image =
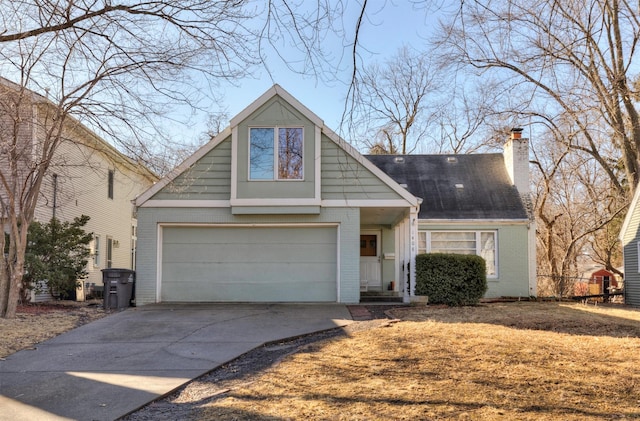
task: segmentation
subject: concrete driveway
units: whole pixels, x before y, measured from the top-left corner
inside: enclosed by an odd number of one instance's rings
[[[193,305],[153,305],[129,309],[93,322],[37,345],[37,350],[20,351],[0,362],[0,420],[114,420],[177,388],[195,378],[265,343],[343,326],[353,322],[346,306],[334,304],[197,304]]]

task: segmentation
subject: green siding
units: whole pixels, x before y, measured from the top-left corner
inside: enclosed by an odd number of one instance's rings
[[[238,173],[237,198],[242,199],[289,198],[314,198],[315,192],[315,125],[292,106],[278,96],[274,96],[251,115],[239,124],[237,129],[238,137]],[[303,164],[304,180],[296,180],[266,181],[265,180],[253,181],[248,180],[249,150],[249,127],[272,127],[281,126],[303,127],[304,133],[304,141]]]
[[[444,224],[427,224],[419,222],[419,231],[488,231],[497,230],[498,278],[488,278],[488,290],[484,297],[490,298],[506,296],[511,297],[526,297],[530,296],[529,287],[528,235],[528,226],[524,224],[476,224],[463,225],[459,224],[452,225]]]
[[[340,303],[357,303],[359,299],[359,245],[360,225],[359,210],[354,208],[340,208],[322,209],[320,215],[232,215],[229,208],[147,208],[143,207],[138,209],[138,241],[137,264],[136,297],[137,304],[142,305],[156,302],[156,281],[157,277],[158,223],[222,224],[296,224],[331,223],[338,224],[339,283]]]
[[[402,199],[402,197],[359,162],[348,154],[332,141],[323,135],[322,140],[322,163],[321,174],[322,180],[321,191],[323,200],[353,200],[372,199],[389,200]]]
[[[382,282],[383,290],[386,290],[391,281],[396,281],[395,276],[395,259],[385,259],[384,254],[395,253],[395,230],[384,228],[381,233],[382,237],[381,259],[382,267]]]
[[[640,240],[640,205],[635,208],[628,211],[632,212],[627,229],[623,234],[622,242],[624,257],[624,281],[625,303],[634,306],[640,306],[640,268],[638,258],[638,243]]]
[[[295,302],[336,302],[337,253],[336,249],[337,227],[329,227],[165,227],[163,231],[163,243],[162,298],[167,301],[198,302],[206,301]]]
[[[229,200],[231,188],[231,137],[228,137],[157,193],[151,198],[157,200]]]

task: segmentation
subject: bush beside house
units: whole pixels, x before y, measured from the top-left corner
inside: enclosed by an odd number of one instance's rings
[[[28,242],[25,257],[25,274],[23,279],[25,292],[32,289],[37,291],[45,287],[52,296],[63,299],[75,299],[76,290],[80,285],[80,280],[86,278],[87,274],[86,268],[90,255],[89,245],[93,238],[93,234],[85,232],[84,228],[89,220],[90,216],[82,215],[71,222],[62,222],[53,217],[48,223],[33,222],[28,228]]]
[[[487,290],[486,265],[485,261],[482,257],[475,255],[468,255],[434,253],[430,254],[423,254],[416,256],[416,282],[415,295],[429,296],[429,303],[438,304],[445,304],[451,306],[473,305],[478,303]]]

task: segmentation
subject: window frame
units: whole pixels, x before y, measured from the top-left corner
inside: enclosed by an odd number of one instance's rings
[[[418,230],[418,243],[416,248],[418,254],[427,253],[432,253],[432,233],[473,233],[475,237],[475,255],[482,256],[482,234],[488,233],[493,235],[494,245],[493,251],[494,257],[493,259],[494,273],[487,272],[487,279],[494,279],[499,278],[499,267],[498,244],[498,230]],[[458,254],[452,251],[448,253]],[[639,256],[640,254],[640,245],[639,247]],[[423,243],[425,247],[421,247]],[[490,270],[488,266],[486,270]]]
[[[295,182],[304,181],[304,177],[305,161],[304,157],[305,147],[305,130],[304,126],[290,125],[276,125],[274,126],[252,126],[248,128],[248,150],[247,159],[248,163],[247,172],[247,179],[250,181],[260,181]],[[280,157],[280,130],[300,129],[300,178],[280,178],[280,166],[281,162]],[[252,177],[252,150],[253,146],[252,137],[252,130],[267,129],[272,131],[273,137],[271,148],[269,148],[273,155],[273,159],[271,169],[271,178],[262,178]]]
[[[100,267],[100,256],[101,258],[100,251],[100,236],[98,235],[94,235],[93,242],[94,240],[93,249],[93,263],[95,267]]]
[[[108,198],[113,200],[114,196],[114,191],[115,171],[110,169],[108,171]]]
[[[105,264],[105,268],[112,268],[113,262],[113,255],[114,241],[112,237],[107,235],[106,239],[106,243]]]

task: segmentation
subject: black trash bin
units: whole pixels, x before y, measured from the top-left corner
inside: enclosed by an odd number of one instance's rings
[[[133,296],[133,291],[135,279],[135,271],[129,269],[119,268],[102,269],[104,287],[103,291],[104,309],[124,309],[129,307]]]

